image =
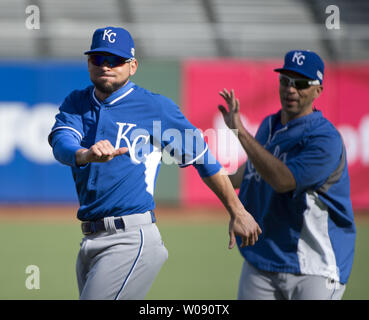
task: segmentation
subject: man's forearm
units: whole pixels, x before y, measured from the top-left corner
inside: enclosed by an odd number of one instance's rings
[[[246,129],[240,128],[238,131],[238,138],[247,154],[255,169],[266,182],[269,183],[276,192],[287,192],[296,189],[296,182],[291,172],[283,162],[274,156],[262,146],[259,143]]]
[[[238,197],[226,173],[221,171],[209,177],[203,178],[203,180],[207,185],[218,197],[220,199],[230,215],[229,232],[230,237],[229,248],[233,248],[236,242],[236,236],[240,236],[242,240],[241,247],[249,245],[254,245],[258,239],[258,235],[262,232],[259,226],[254,219],[251,214],[247,212]]]
[[[214,175],[209,177],[203,178],[203,180],[208,187],[214,192],[224,205],[232,218],[234,216],[235,212],[237,212],[244,209],[242,204],[239,200],[236,194],[229,178],[227,174],[222,169],[218,173]]]
[[[63,133],[63,129],[55,132],[52,138],[52,145],[54,157],[60,162],[67,165],[72,167],[76,165],[76,151],[81,148],[81,147],[75,137],[67,131]]]

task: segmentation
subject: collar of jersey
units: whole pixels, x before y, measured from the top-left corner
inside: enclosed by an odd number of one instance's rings
[[[321,111],[314,108],[312,113],[309,114],[296,119],[294,119],[290,121],[285,125],[288,127],[289,127],[300,124],[306,122],[315,120],[322,117],[322,115]],[[275,121],[280,120],[281,116],[281,110],[279,110],[275,115],[273,120]]]
[[[112,106],[119,103],[120,101],[134,90],[133,88],[135,84],[129,80],[126,85],[125,85],[119,89],[114,92],[107,98],[104,101],[100,102],[95,95],[95,89],[93,89],[92,96],[93,94],[93,98],[98,105],[100,106],[103,104],[108,106]]]

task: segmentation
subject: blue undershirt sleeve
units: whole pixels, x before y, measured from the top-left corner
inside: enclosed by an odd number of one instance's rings
[[[55,159],[64,164],[72,167],[76,167],[76,158],[75,160],[76,151],[83,148],[80,144],[80,140],[78,136],[73,131],[66,129],[61,129],[54,132],[51,137],[51,144],[53,152]]]

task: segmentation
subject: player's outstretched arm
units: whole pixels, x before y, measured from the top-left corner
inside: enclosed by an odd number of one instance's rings
[[[124,147],[116,149],[112,146],[109,140],[100,140],[95,144],[88,149],[83,148],[76,151],[76,165],[81,166],[90,162],[107,162],[118,156],[122,155],[128,151],[128,148]]]
[[[292,173],[286,165],[262,146],[247,130],[243,125],[241,121],[239,112],[240,106],[239,100],[236,98],[233,89],[229,92],[225,89],[219,93],[227,103],[228,109],[221,105],[217,106],[222,114],[226,125],[231,129],[236,129],[238,133],[238,138],[242,146],[256,170],[266,182],[270,184],[275,191],[282,193],[294,190],[296,187],[296,182]]]
[[[209,177],[203,178],[203,180],[212,191],[216,194],[228,211],[231,217],[229,225],[229,232],[230,238],[229,245],[229,249],[233,248],[236,242],[235,236],[240,236],[242,239],[241,247],[250,245],[254,245],[262,231],[250,213],[247,212],[238,198],[237,194],[236,194],[228,176],[223,170]]]

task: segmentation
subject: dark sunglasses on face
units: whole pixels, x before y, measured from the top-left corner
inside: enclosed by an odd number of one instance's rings
[[[102,66],[104,63],[105,62],[107,63],[109,67],[113,68],[119,66],[120,66],[128,62],[132,61],[132,59],[123,58],[115,55],[99,55],[95,54],[97,55],[90,55],[89,58],[90,61],[93,65],[98,66]]]
[[[282,74],[280,74],[279,77],[280,83],[281,85],[286,87],[291,86],[297,89],[297,90],[301,90],[309,88],[312,85],[318,85],[320,84],[319,80],[299,79],[295,79]]]

